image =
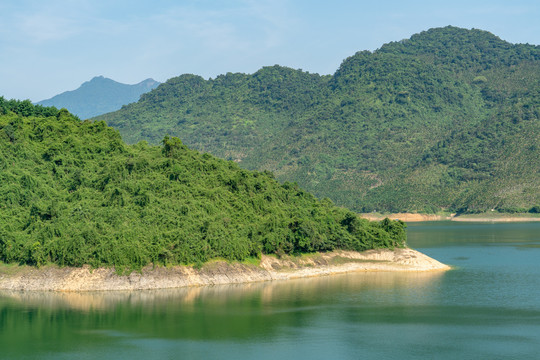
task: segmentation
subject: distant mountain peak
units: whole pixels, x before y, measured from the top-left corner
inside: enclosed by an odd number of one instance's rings
[[[139,85],[148,88],[148,92],[161,84],[157,81],[151,78],[147,78],[136,85]]]
[[[113,80],[100,75],[101,76],[96,76],[91,79],[91,80],[84,82],[81,86],[81,87],[91,85],[93,85],[105,83],[117,83],[117,82]]]
[[[94,77],[90,80],[85,82],[76,90],[64,92],[49,99],[38,102],[38,104],[46,106],[54,106],[58,108],[66,108],[72,113],[78,116],[82,119],[86,119],[117,110],[123,106],[138,100],[142,94],[147,92],[157,87],[160,83],[150,78],[144,80],[136,84],[131,85],[121,83],[106,77],[100,75]]]

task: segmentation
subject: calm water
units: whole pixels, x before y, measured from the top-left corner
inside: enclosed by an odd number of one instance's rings
[[[409,244],[443,262],[456,266],[455,270],[444,273],[411,274],[383,273],[352,274],[295,281],[161,291],[97,293],[0,293],[0,359],[92,359],[101,358],[132,359],[277,359],[540,359],[540,224],[495,224],[424,223],[409,226]]]

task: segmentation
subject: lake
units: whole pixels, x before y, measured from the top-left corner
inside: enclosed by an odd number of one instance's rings
[[[540,352],[540,223],[491,224],[444,222],[409,224],[409,245],[456,268],[446,273],[356,273],[292,281],[154,291],[78,293],[30,292],[0,292],[0,359],[94,359],[98,358],[135,359],[417,359],[538,359]]]

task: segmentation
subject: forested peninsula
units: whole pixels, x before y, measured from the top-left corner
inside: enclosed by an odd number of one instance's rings
[[[352,211],[336,206],[328,199],[320,200],[294,183],[276,181],[271,172],[246,171],[232,161],[223,160],[188,148],[179,138],[164,136],[161,145],[151,146],[143,140],[131,146],[124,143],[118,131],[109,127],[102,121],[82,121],[64,109],[34,105],[27,101],[6,100],[0,96],[0,261],[6,264],[20,264],[40,267],[49,264],[66,267],[114,268],[117,273],[127,273],[147,267],[164,267],[189,264],[197,269],[213,259],[236,262],[258,263],[263,255],[283,256],[337,250],[355,250],[404,248],[407,242],[404,222],[387,220],[373,222],[360,218]]]
[[[195,75],[187,74],[173,78],[141,97],[139,102],[125,106],[120,110],[97,118],[116,128],[128,144],[144,140],[159,145],[166,134],[177,136],[189,146],[238,163],[242,168],[274,172],[280,181],[294,181],[321,198],[326,197],[357,212],[403,212],[475,214],[479,212],[540,213],[540,46],[509,43],[488,32],[476,29],[468,30],[450,26],[425,31],[403,40],[386,44],[376,51],[361,51],[346,59],[333,75],[320,75],[276,65],[263,68],[253,74],[229,73],[207,80]]]

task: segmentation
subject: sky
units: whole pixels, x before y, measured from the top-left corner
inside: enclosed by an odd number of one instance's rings
[[[49,98],[64,91],[76,89],[84,82],[101,75],[126,84],[135,84],[149,77],[161,82],[187,72],[209,78],[229,72],[253,73],[262,67],[277,64],[320,74],[333,74],[344,59],[362,50],[376,50],[386,43],[401,40],[434,27],[454,26],[486,30],[509,42],[540,45],[540,0],[407,0],[348,1],[344,0],[153,0],[149,1],[125,0],[1,0],[0,5],[0,95],[7,99],[29,99],[35,102]]]

